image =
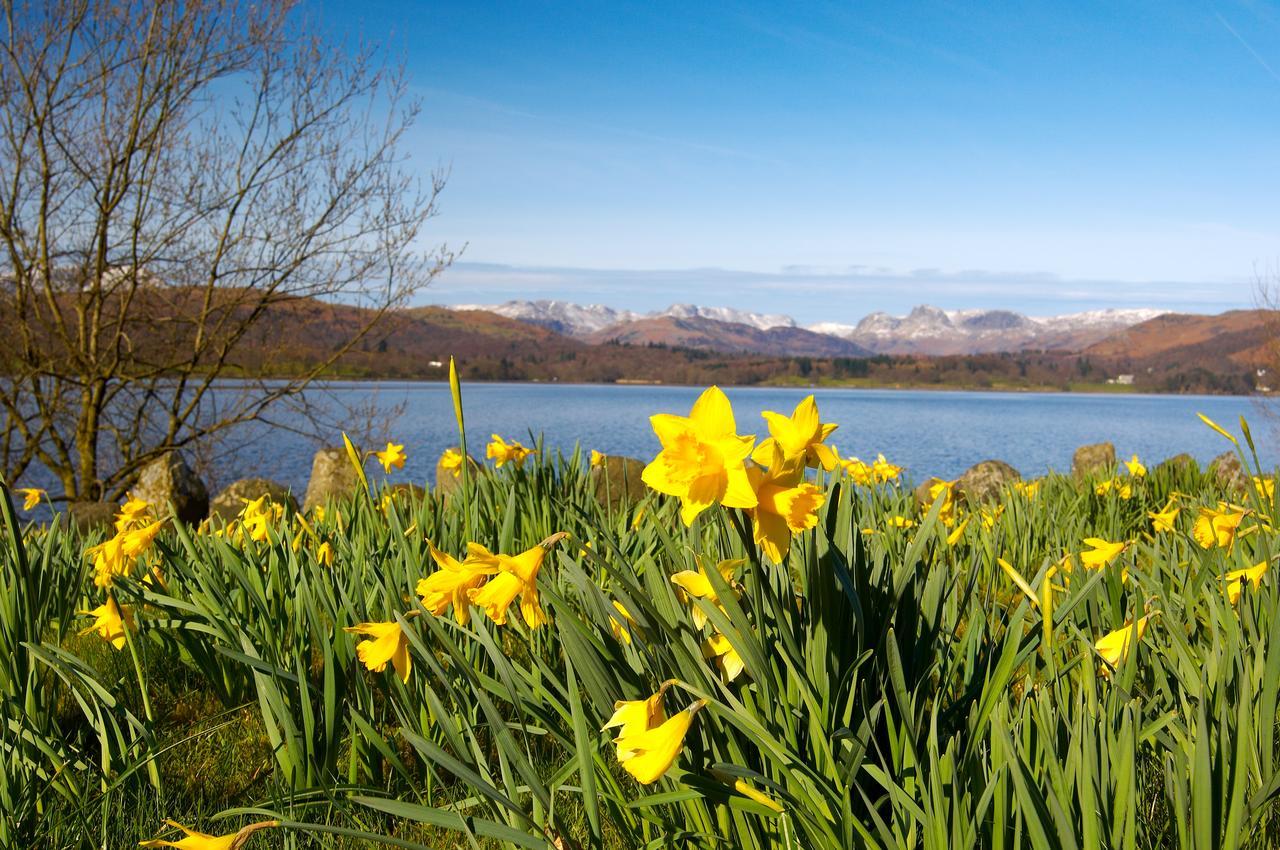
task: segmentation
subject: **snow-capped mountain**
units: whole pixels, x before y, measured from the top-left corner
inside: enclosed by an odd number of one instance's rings
[[[764,314],[723,307],[706,307],[690,304],[674,304],[664,310],[645,313],[615,309],[602,305],[580,305],[569,302],[553,300],[521,301],[514,300],[497,305],[458,305],[450,308],[456,310],[483,310],[528,323],[542,326],[570,336],[586,337],[606,328],[642,319],[668,317],[687,319],[700,318],[729,323],[743,324],[761,330],[777,327],[796,327],[796,322],[791,317],[779,314]]]
[[[1057,350],[1083,348],[1119,330],[1141,323],[1165,312],[1152,309],[1110,309],[1047,317],[1030,317],[1013,311],[973,309],[949,311],[928,305],[919,305],[902,318],[882,312],[871,313],[850,330],[838,335],[879,353],[967,354],[1034,349]]]
[[[1018,312],[995,309],[946,310],[929,305],[918,305],[903,317],[875,311],[854,324],[826,321],[800,328],[791,316],[750,312],[731,308],[678,304],[647,314],[600,305],[580,305],[565,301],[541,300],[533,301],[510,301],[497,305],[458,305],[454,310],[484,310],[581,339],[626,338],[628,324],[646,323],[644,334],[654,335],[660,326],[648,321],[656,319],[699,320],[698,333],[709,333],[706,321],[747,326],[758,331],[794,328],[837,338],[874,353],[944,355],[1030,350],[1080,350],[1117,332],[1167,312],[1155,309],[1106,309],[1054,316],[1031,317]],[[652,339],[647,341],[689,345],[684,335],[670,340]]]

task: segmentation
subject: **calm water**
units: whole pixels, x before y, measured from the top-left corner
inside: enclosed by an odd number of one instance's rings
[[[1025,475],[1067,469],[1076,446],[1110,439],[1124,458],[1135,452],[1150,463],[1184,451],[1205,462],[1230,446],[1196,418],[1197,410],[1232,428],[1242,414],[1250,420],[1265,464],[1274,467],[1278,458],[1274,428],[1257,400],[1243,397],[985,393],[830,389],[815,392],[824,421],[840,423],[831,440],[845,456],[874,457],[877,452],[906,467],[917,480],[930,475],[952,477],[979,460],[995,457],[1011,463]],[[574,444],[648,460],[659,448],[647,419],[654,412],[686,414],[700,389],[675,387],[526,384],[471,384],[463,386],[471,454],[482,457],[491,432],[526,442],[542,434],[549,449],[572,450]],[[403,405],[403,414],[389,426],[394,439],[405,444],[409,458],[405,469],[392,475],[395,481],[431,481],[438,455],[457,440],[447,384],[382,382],[331,386],[332,395],[346,403],[374,400],[384,406]],[[221,465],[220,483],[252,475],[270,477],[304,491],[315,446],[304,438],[281,432],[262,433]],[[742,388],[726,390],[735,408],[740,433],[768,435],[760,411],[771,408],[788,414],[810,389]]]

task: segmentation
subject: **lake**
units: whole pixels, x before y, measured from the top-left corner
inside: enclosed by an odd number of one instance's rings
[[[726,391],[735,408],[739,433],[768,436],[761,411],[770,409],[789,414],[800,399],[813,391],[824,420],[840,426],[830,440],[844,456],[872,458],[880,451],[919,480],[929,476],[954,477],[977,461],[995,457],[1009,462],[1027,476],[1069,468],[1073,450],[1082,444],[1110,440],[1124,459],[1135,453],[1150,464],[1184,451],[1205,463],[1231,446],[1197,419],[1199,411],[1234,431],[1242,414],[1250,420],[1265,466],[1276,466],[1275,424],[1258,399],[1244,397],[1113,394],[1015,393],[841,389],[731,388]],[[647,418],[658,411],[685,415],[701,389],[691,387],[476,383],[463,385],[470,451],[481,459],[491,432],[527,443],[541,433],[548,448],[570,452],[576,442],[587,448],[649,460],[659,448]],[[406,446],[408,462],[391,480],[421,483],[431,480],[442,450],[457,443],[456,426],[446,383],[373,382],[329,385],[326,390],[340,404],[375,402],[386,407],[402,406],[402,414],[389,425],[388,434]],[[306,487],[314,444],[300,436],[281,431],[261,431],[219,464],[218,484],[240,477],[264,476],[287,483],[300,494]]]

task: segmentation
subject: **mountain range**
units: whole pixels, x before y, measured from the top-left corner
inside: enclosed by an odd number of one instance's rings
[[[1034,318],[1014,311],[993,309],[947,310],[920,304],[903,317],[881,312],[871,313],[852,325],[829,321],[802,327],[790,316],[681,304],[646,314],[599,305],[580,305],[564,301],[510,301],[497,305],[458,305],[450,309],[489,312],[595,344],[612,341],[627,344],[663,345],[728,352],[748,352],[784,356],[861,357],[877,354],[960,355],[1024,351],[1079,351],[1166,312],[1155,309],[1111,309]]]

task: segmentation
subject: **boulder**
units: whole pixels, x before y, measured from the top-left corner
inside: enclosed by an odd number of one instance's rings
[[[248,478],[235,481],[220,492],[210,503],[210,516],[216,516],[224,520],[230,520],[238,516],[247,501],[253,501],[265,495],[274,503],[297,510],[297,503],[288,487],[277,482],[262,478]]]
[[[1251,484],[1250,476],[1243,467],[1238,456],[1232,452],[1226,452],[1210,461],[1208,472],[1218,486],[1228,493],[1243,494],[1249,491]]]
[[[977,463],[964,472],[957,481],[955,489],[971,503],[998,499],[1003,489],[1014,482],[1021,479],[1019,472],[1009,464],[1000,460],[992,459]]]
[[[1078,480],[1096,475],[1111,475],[1116,467],[1116,454],[1114,445],[1108,441],[1079,447],[1074,453],[1072,463],[1072,477]]]
[[[610,508],[617,508],[624,504],[632,504],[641,500],[647,492],[647,488],[642,479],[645,463],[637,459],[623,456],[607,455],[601,464],[592,468],[590,473],[596,500],[603,504],[607,503]]]
[[[1153,475],[1175,474],[1182,474],[1189,473],[1193,475],[1199,475],[1199,465],[1194,457],[1186,453],[1182,453],[1166,459],[1155,466],[1153,470]]]
[[[198,523],[208,515],[209,497],[206,487],[178,452],[171,451],[145,466],[140,473],[137,481],[130,491],[133,496],[151,503],[153,513],[158,517],[165,517],[171,504],[178,520],[192,524]]]
[[[100,529],[104,531],[109,535],[113,533],[114,527],[114,518],[119,506],[112,502],[98,501],[81,501],[70,503],[67,508],[68,521],[82,534],[88,534]]]
[[[343,446],[321,448],[314,456],[312,470],[303,502],[303,511],[309,511],[316,506],[322,506],[331,499],[344,497],[354,491],[360,486],[358,476]]]
[[[418,485],[409,483],[397,483],[388,488],[394,499],[406,502],[419,502],[426,498],[427,492],[424,488]]]
[[[451,470],[444,467],[442,461],[437,462],[435,473],[435,489],[438,494],[444,496],[462,487],[462,478],[460,469],[457,475]],[[473,457],[468,456],[468,474],[473,482],[481,472],[481,467]]]

